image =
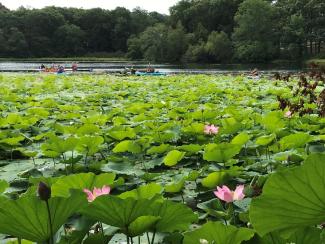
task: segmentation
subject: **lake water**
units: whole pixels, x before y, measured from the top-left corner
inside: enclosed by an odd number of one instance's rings
[[[303,65],[295,64],[242,64],[197,64],[185,65],[181,64],[177,65],[173,64],[151,64],[157,71],[169,73],[205,73],[209,74],[226,73],[235,73],[248,72],[256,68],[260,71],[268,73],[277,72],[298,72],[304,69]],[[144,69],[148,67],[148,63],[138,62],[78,62],[78,69],[86,71],[92,70],[94,72],[120,72],[127,68]],[[66,68],[71,68],[72,62],[32,62],[8,62],[0,61],[0,72],[29,72],[38,71],[39,67],[43,64],[50,67],[53,64],[62,65]]]

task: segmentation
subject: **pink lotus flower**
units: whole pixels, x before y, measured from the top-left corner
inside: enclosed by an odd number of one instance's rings
[[[213,134],[217,134],[219,131],[219,127],[218,127],[214,125],[205,125],[204,129],[204,133],[207,134],[211,135]]]
[[[291,111],[287,111],[285,114],[286,119],[287,118],[291,118],[292,116],[292,112]]]
[[[240,185],[236,187],[235,191],[231,191],[226,185],[224,185],[220,188],[218,185],[217,190],[218,191],[214,191],[215,196],[224,201],[228,203],[238,200],[242,200],[245,196],[243,192],[244,189],[244,185]]]
[[[83,190],[87,195],[88,202],[92,202],[93,201],[99,196],[104,195],[108,195],[110,192],[111,188],[109,186],[105,186],[105,185],[101,188],[97,188],[95,187],[92,193],[89,189],[85,189]]]

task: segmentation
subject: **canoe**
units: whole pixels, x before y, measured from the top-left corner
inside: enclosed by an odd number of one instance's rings
[[[138,71],[134,73],[139,76],[165,76],[168,74],[161,72],[157,72],[159,71],[155,72],[142,72]]]

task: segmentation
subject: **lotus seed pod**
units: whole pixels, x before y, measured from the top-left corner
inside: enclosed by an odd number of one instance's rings
[[[40,182],[38,188],[38,195],[41,200],[46,201],[50,199],[51,197],[51,189],[48,185],[43,182]]]

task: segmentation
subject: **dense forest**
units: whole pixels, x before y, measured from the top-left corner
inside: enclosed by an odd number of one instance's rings
[[[89,10],[72,8],[48,7],[41,9],[27,9],[22,7],[12,12],[0,3],[0,57],[13,57],[22,58],[29,57],[110,56],[125,56],[133,60],[144,59],[149,61],[170,62],[265,62],[276,59],[299,59],[312,56],[324,56],[325,36],[325,0],[279,0],[275,1],[263,0],[182,0],[170,9],[170,15],[163,15],[156,12],[148,12],[138,8],[131,11],[120,7],[113,10],[106,10],[98,8]]]

